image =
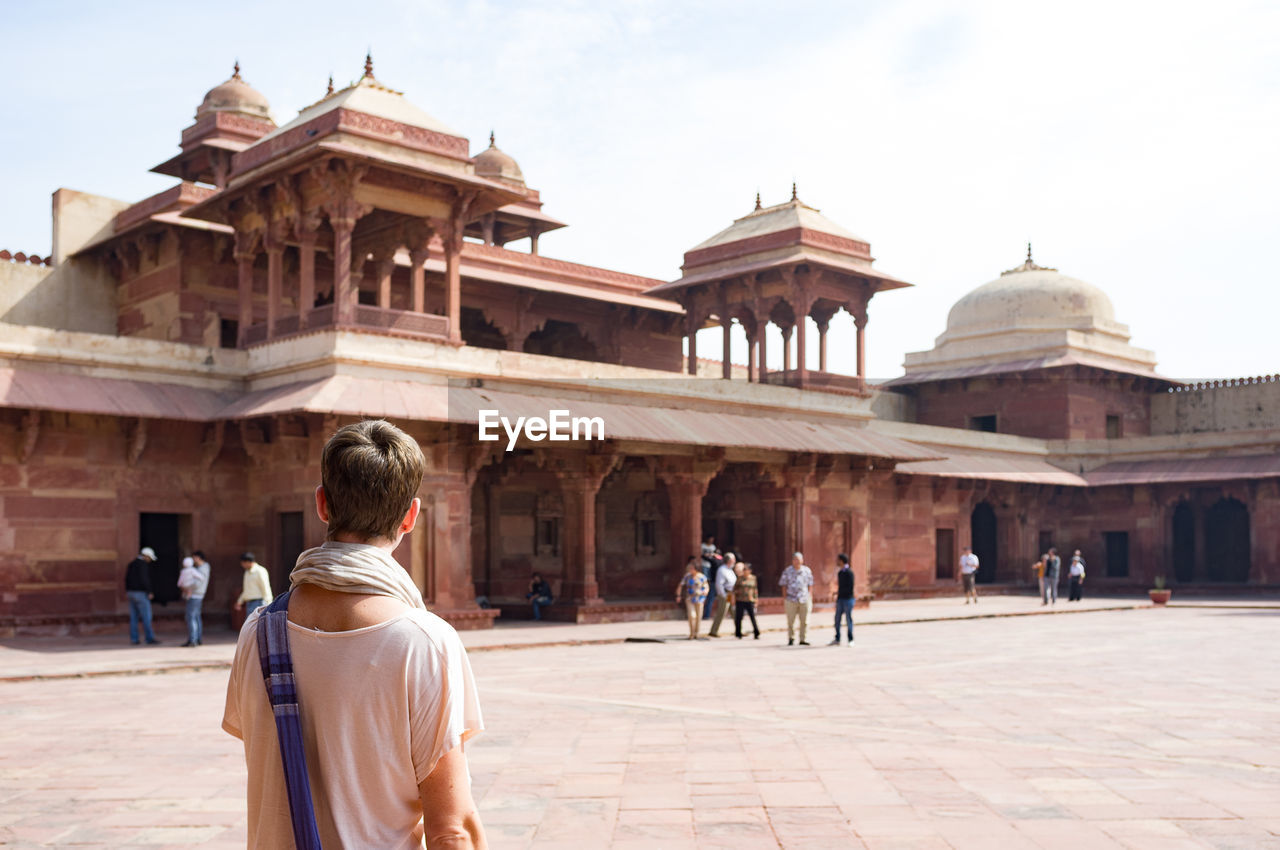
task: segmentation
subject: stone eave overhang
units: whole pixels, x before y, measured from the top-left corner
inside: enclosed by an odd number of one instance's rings
[[[868,261],[846,260],[798,247],[793,251],[786,251],[764,258],[744,258],[742,262],[724,262],[702,271],[687,270],[684,276],[649,290],[649,294],[664,297],[678,298],[681,292],[690,287],[765,272],[773,269],[792,267],[802,264],[866,280],[874,292],[908,287],[913,285],[872,268]]]
[[[403,147],[409,150],[441,156],[465,164],[472,163],[467,139],[365,113],[338,107],[322,113],[309,121],[257,142],[236,156],[230,176],[232,180],[249,173],[271,161],[337,133],[342,133]]]
[[[682,270],[689,272],[699,267],[719,263],[738,258],[747,258],[761,253],[791,246],[810,246],[868,262],[875,261],[870,252],[869,243],[803,227],[793,227],[712,246],[707,248],[695,249],[685,253]]]

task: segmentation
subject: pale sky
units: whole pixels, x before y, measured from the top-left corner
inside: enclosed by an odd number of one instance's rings
[[[923,0],[919,2],[617,2],[476,3],[416,0],[271,4],[23,3],[1,0],[6,40],[0,55],[0,247],[44,255],[50,250],[49,195],[60,186],[126,199],[141,199],[173,183],[146,170],[171,156],[205,91],[227,78],[237,57],[245,80],[267,96],[280,124],[320,97],[331,71],[340,84],[358,77],[366,48],[373,48],[377,78],[471,139],[473,153],[485,148],[490,128],[565,229],[542,237],[543,254],[668,280],[678,276],[683,252],[751,210],[757,189],[767,204],[785,201],[795,179],[801,199],[870,242],[879,268],[916,285],[872,300],[868,330],[869,373],[875,378],[899,375],[904,352],[931,348],[957,298],[1022,261],[1029,240],[1037,261],[1106,290],[1137,346],[1156,351],[1159,372],[1176,377],[1230,377],[1280,372],[1280,4],[1265,2],[1180,3]],[[833,327],[832,367],[852,371],[851,321]],[[699,336],[701,354],[718,353],[718,331]]]

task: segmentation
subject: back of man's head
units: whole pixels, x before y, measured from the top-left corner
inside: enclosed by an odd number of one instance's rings
[[[369,540],[394,538],[419,489],[425,470],[425,459],[416,441],[399,429],[384,420],[367,420],[340,428],[324,447],[321,460],[322,483],[329,517],[327,535],[331,540],[342,533]]]

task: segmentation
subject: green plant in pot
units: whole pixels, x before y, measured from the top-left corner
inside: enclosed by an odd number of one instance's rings
[[[1154,587],[1148,591],[1150,599],[1153,604],[1158,606],[1167,604],[1171,597],[1172,590],[1166,587],[1166,579],[1164,575],[1154,577]]]

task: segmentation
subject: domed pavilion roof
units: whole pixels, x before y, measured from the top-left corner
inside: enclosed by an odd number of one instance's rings
[[[958,336],[970,331],[984,332],[993,327],[1009,328],[1020,327],[1047,329],[1056,327],[1082,328],[1115,324],[1115,312],[1109,297],[1096,286],[1034,263],[1029,252],[1027,260],[1020,266],[1004,272],[997,278],[974,289],[955,303],[948,315],[946,336]]]
[[[1155,377],[1155,353],[1129,345],[1129,327],[1116,320],[1114,306],[1106,293],[1096,286],[1034,263],[1029,245],[1025,262],[967,293],[950,308],[946,329],[936,340],[932,350],[906,354],[905,375],[889,384],[909,384],[999,372],[1019,371],[1074,364]]]
[[[516,184],[523,187],[525,183],[522,172],[516,160],[496,146],[494,135],[491,131],[489,147],[474,157],[475,173],[479,176]]]
[[[197,117],[213,112],[229,112],[245,114],[260,119],[271,120],[269,103],[265,96],[247,84],[240,75],[240,67],[238,61],[234,65],[233,75],[227,80],[207,92],[196,113]]]

